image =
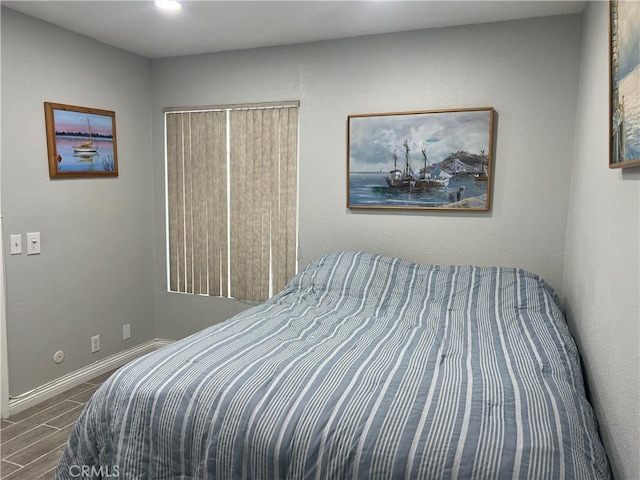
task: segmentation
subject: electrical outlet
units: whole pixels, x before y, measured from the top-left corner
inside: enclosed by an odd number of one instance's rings
[[[123,325],[123,340],[127,340],[131,338],[130,324],[127,324]]]
[[[91,352],[94,353],[100,350],[100,335],[96,335],[96,336],[91,337]]]
[[[32,232],[26,234],[27,238],[27,255],[41,254],[41,247],[40,232]]]

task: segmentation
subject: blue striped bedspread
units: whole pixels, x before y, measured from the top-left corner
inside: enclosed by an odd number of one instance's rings
[[[54,478],[107,478],[163,480],[224,479],[610,479],[610,471],[591,407],[585,397],[579,357],[553,290],[538,276],[519,269],[460,266],[420,265],[396,258],[360,252],[342,252],[326,256],[308,265],[277,296],[230,319],[141,358],[118,370],[91,398],[76,425]]]

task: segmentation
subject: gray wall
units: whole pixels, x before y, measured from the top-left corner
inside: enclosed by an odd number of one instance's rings
[[[157,333],[162,338],[178,338],[227,317],[232,310],[245,307],[226,300],[186,297],[166,292],[163,126],[162,107],[207,105],[261,101],[300,100],[299,237],[301,266],[328,252],[341,249],[362,249],[397,255],[420,262],[519,266],[542,274],[555,288],[561,288],[566,213],[573,142],[580,54],[581,16],[560,16],[540,19],[402,33],[227,53],[152,60],[152,101],[154,177],[156,208]],[[497,110],[493,207],[491,213],[350,211],[346,207],[346,121],[349,114],[471,107],[493,106]]]
[[[1,16],[2,102],[2,181],[1,185],[6,271],[6,297],[10,395],[15,396],[105,357],[129,348],[155,337],[154,311],[153,216],[149,105],[150,64],[147,60],[4,8]],[[46,101],[106,109],[116,111],[119,170],[119,178],[49,180],[43,105]],[[8,254],[9,234],[23,234],[23,251],[26,246],[25,232],[41,231],[42,254],[34,256]],[[90,336],[101,334],[102,351],[90,354]],[[60,349],[66,352],[66,360],[58,366],[53,361],[53,353]],[[122,341],[122,325],[131,323],[132,339]]]
[[[567,231],[563,289],[569,322],[582,355],[593,404],[599,419],[603,439],[617,478],[632,479],[640,475],[640,224],[640,168],[612,170],[608,168],[608,114],[608,8],[606,2],[591,2],[585,12],[575,148]]]

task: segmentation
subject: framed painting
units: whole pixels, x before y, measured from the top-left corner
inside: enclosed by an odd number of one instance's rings
[[[430,209],[460,211],[489,211],[491,202],[493,122],[495,110],[491,107],[465,109],[348,115],[347,190],[347,207],[353,209]]]
[[[610,76],[610,151],[609,168],[622,168],[640,165],[640,2],[634,1],[622,1],[614,0],[609,2],[610,32],[609,42]]]
[[[45,102],[45,119],[47,139],[49,170],[50,178],[71,178],[117,176],[118,172],[115,112],[107,110]]]

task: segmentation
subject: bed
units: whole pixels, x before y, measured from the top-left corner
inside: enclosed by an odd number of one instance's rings
[[[464,266],[420,265],[397,258],[362,252],[338,252],[312,262],[273,298],[228,320],[136,360],[118,370],[91,398],[77,423],[56,472],[55,479],[104,478],[169,480],[206,479],[610,479],[610,470],[590,404],[585,397],[579,357],[553,290],[539,276],[519,269]]]

